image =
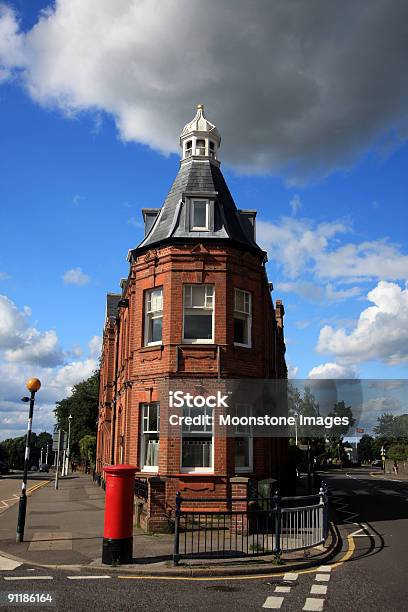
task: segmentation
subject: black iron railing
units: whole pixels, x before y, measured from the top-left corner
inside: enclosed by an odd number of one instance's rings
[[[176,496],[174,545],[173,561],[176,565],[182,557],[237,557],[273,554],[278,562],[283,552],[307,549],[315,546],[325,541],[328,532],[327,503],[326,491],[322,488],[318,494],[312,496],[290,497],[282,498],[278,491],[271,497],[237,498],[183,498],[179,492]]]
[[[134,495],[139,498],[140,498],[146,501],[148,500],[148,483],[147,478],[141,477],[135,477],[134,488]]]

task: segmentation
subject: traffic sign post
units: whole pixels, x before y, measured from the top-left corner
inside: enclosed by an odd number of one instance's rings
[[[64,446],[65,441],[64,430],[58,430],[58,432],[54,433],[53,442],[53,450],[55,449],[57,452],[56,468],[55,483],[55,489],[58,489],[59,472],[60,460],[60,453]]]

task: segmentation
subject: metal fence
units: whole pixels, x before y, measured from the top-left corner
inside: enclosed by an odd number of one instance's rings
[[[148,482],[147,478],[143,477],[135,477],[134,486],[134,495],[146,501],[148,500]]]
[[[317,495],[293,497],[281,497],[277,491],[272,497],[230,498],[184,498],[177,492],[176,499],[174,545],[173,561],[176,565],[181,558],[208,557],[237,557],[273,554],[278,560],[283,552],[296,551],[314,547],[324,542],[328,533],[327,491],[322,487]]]

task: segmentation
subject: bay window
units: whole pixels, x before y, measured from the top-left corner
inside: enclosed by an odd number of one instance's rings
[[[182,432],[181,470],[184,472],[213,472],[213,427],[212,420],[213,412],[211,408],[204,406],[199,408],[183,406],[183,416],[194,417],[200,416],[202,425],[186,425],[183,421]],[[207,424],[205,421],[204,415],[208,415]]]
[[[159,449],[160,414],[160,405],[158,402],[141,404],[141,433],[140,456],[140,466],[143,471],[158,471]]]
[[[234,294],[234,344],[241,346],[251,347],[251,332],[252,314],[251,293],[240,289],[235,289]]]
[[[237,472],[248,472],[253,470],[253,440],[252,429],[250,425],[240,424],[235,427],[235,468]],[[235,413],[237,417],[250,417],[252,412],[250,406],[245,404],[237,404],[235,408]]]
[[[161,287],[145,291],[145,346],[148,346],[162,343],[162,331],[163,309],[163,290]]]
[[[212,343],[214,340],[214,289],[213,285],[185,285],[183,292],[183,341],[189,343]]]

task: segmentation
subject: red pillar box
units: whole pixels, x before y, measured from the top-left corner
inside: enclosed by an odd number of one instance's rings
[[[133,563],[133,523],[134,501],[134,477],[137,467],[130,465],[122,464],[103,468],[106,475],[106,486],[105,509],[104,532],[102,558],[102,563],[110,565]]]

